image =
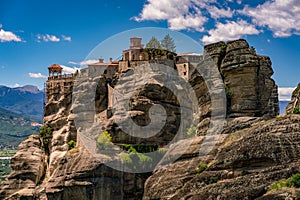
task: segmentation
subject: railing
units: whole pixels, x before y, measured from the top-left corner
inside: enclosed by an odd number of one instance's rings
[[[75,74],[62,74],[64,75],[50,76],[49,75],[48,80],[56,80],[63,79],[74,78],[75,76]]]

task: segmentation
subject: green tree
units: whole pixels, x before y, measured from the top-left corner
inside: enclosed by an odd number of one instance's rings
[[[150,40],[146,45],[146,48],[150,48],[161,49],[161,45],[159,41],[153,36]]]
[[[111,142],[112,138],[108,131],[106,131],[106,130],[102,132],[97,139],[97,146],[99,150],[104,150],[109,148],[113,146],[113,143]]]
[[[161,42],[161,47],[169,51],[176,53],[176,48],[174,40],[171,38],[169,34],[167,34],[163,39]]]
[[[43,145],[44,149],[47,154],[50,152],[50,146],[49,148],[52,138],[53,129],[50,127],[46,125],[45,125],[40,128],[40,130],[39,135],[42,140]]]

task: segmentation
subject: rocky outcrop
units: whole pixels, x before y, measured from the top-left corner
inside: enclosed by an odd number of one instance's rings
[[[295,114],[300,114],[300,83],[299,83],[296,89],[293,91],[291,101],[286,108],[286,113],[288,114],[297,113]]]
[[[36,185],[42,181],[45,176],[46,164],[47,166],[45,153],[42,149],[42,144],[40,140],[38,135],[31,135],[19,145],[19,149],[15,155],[11,160],[10,166],[12,171],[8,177],[6,182],[1,191],[0,195],[0,199],[17,199],[21,196],[27,199],[33,199],[35,193],[35,189]]]
[[[299,129],[299,117],[293,115],[267,121],[278,113],[277,86],[271,78],[273,73],[270,58],[257,55],[244,39],[226,43],[222,42],[206,46],[204,59],[201,64],[206,73],[211,64],[217,66],[215,74],[219,74],[221,82],[215,76],[209,80],[219,86],[210,92],[203,77],[194,71],[189,82],[192,88],[184,89],[184,80],[178,79],[178,74],[167,71],[165,65],[175,69],[175,60],[156,60],[127,63],[126,67],[119,71],[109,80],[95,69],[85,69],[73,80],[52,80],[47,82],[47,103],[45,107],[45,124],[53,128],[53,137],[51,141],[49,155],[44,155],[39,165],[43,172],[27,185],[22,184],[23,193],[13,184],[20,179],[11,175],[6,185],[9,190],[2,190],[2,197],[8,197],[18,193],[22,198],[30,193],[32,198],[43,199],[167,199],[241,199],[267,196],[268,187],[275,181],[286,178],[299,171],[298,161]],[[135,174],[123,172],[110,168],[92,155],[90,150],[83,147],[85,143],[80,138],[83,130],[92,130],[88,135],[94,143],[100,132],[107,130],[116,144],[155,144],[159,146],[168,145],[169,150],[153,173]],[[227,105],[218,104],[222,107],[227,106],[226,122],[213,150],[205,156],[199,156],[199,148],[215,143],[210,139],[206,139],[206,132],[209,126],[213,110],[211,92],[218,94],[223,91],[227,99]],[[187,139],[186,130],[190,127],[193,113],[196,117],[197,137]],[[191,107],[193,100],[189,99],[187,92],[194,92],[198,108]],[[68,141],[78,139],[75,149],[68,150]],[[26,178],[26,170],[22,167],[15,171]],[[29,149],[38,146],[26,140]],[[196,171],[200,163],[206,169]],[[24,156],[24,162],[29,162],[30,156]],[[133,134],[128,134],[128,127],[133,130]],[[112,159],[107,155],[101,154],[107,160]],[[180,157],[174,163],[167,161]],[[226,94],[221,88],[225,86]],[[155,120],[154,126],[149,126]],[[188,147],[186,151],[181,151]]]
[[[202,144],[203,137],[199,137],[194,139],[193,143],[181,158],[171,165],[158,167],[147,181],[145,187],[144,199],[257,199],[266,199],[270,195],[275,199],[280,199],[281,193],[279,192],[271,195],[268,191],[274,182],[287,178],[300,171],[299,157],[300,131],[300,117],[296,115],[291,115],[272,120],[266,121],[253,118],[238,118],[227,123],[231,127],[235,124],[235,130],[229,134],[223,134],[214,149],[207,156],[203,157],[199,156],[199,150]],[[173,156],[172,152],[178,152],[176,149],[186,145],[182,140],[168,156]],[[199,165],[207,166],[204,170],[196,172]]]
[[[51,142],[47,148],[49,148],[49,167],[47,171],[47,176],[50,176],[57,167],[61,158],[65,155],[68,149],[67,142],[71,140],[76,140],[76,128],[73,120],[69,118],[72,101],[72,93],[74,81],[73,77],[71,78],[60,79],[54,80],[48,80],[46,83],[47,88],[46,91],[46,97],[47,101],[44,110],[44,124],[52,128],[53,129],[52,138]]]
[[[269,57],[257,55],[253,47],[250,47],[246,40],[240,40],[232,41],[226,43],[222,42],[206,46],[204,51],[211,56],[213,60],[217,63],[224,81],[224,83],[226,90],[228,105],[228,113],[229,117],[254,116],[260,116],[267,115],[273,117],[279,114],[277,86],[271,76],[273,75],[272,64]]]

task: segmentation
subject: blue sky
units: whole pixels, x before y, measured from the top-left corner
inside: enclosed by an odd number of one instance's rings
[[[300,81],[299,77],[300,71],[299,61],[300,47],[300,0],[274,0],[270,1],[262,0],[255,1],[249,0],[136,0],[61,1],[55,0],[50,1],[28,0],[0,0],[0,85],[15,86],[32,84],[42,88],[47,74],[47,67],[55,62],[65,67],[66,71],[81,67],[88,60],[102,57],[107,60],[111,57],[115,58],[121,55],[120,49],[127,48],[128,44],[126,40],[132,34],[142,36],[145,44],[152,34],[161,39],[166,32],[175,37],[189,39],[179,34],[184,34],[198,42],[198,45],[189,45],[190,51],[196,51],[198,46],[222,40],[231,40],[241,38],[246,38],[250,45],[255,47],[258,54],[270,56],[273,63],[273,68],[275,72],[273,76],[280,88],[281,99],[287,99],[291,91]],[[178,39],[177,52],[188,50]],[[151,29],[143,27],[154,27],[166,29]],[[124,39],[122,44],[119,39]],[[127,32],[132,29],[137,30]]]

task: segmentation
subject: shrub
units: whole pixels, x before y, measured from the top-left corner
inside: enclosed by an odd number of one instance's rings
[[[282,189],[280,188],[286,187],[286,181],[284,180],[280,180],[276,182],[271,186],[271,188],[269,189],[274,190],[276,191]]]
[[[44,149],[46,153],[49,153],[50,149],[49,151],[49,145],[52,139],[53,129],[47,125],[45,125],[40,128],[39,135],[42,141],[43,145],[43,149]]]
[[[294,107],[293,114],[300,114],[300,107],[296,107],[295,109]]]
[[[300,188],[300,175],[299,173],[294,175],[293,176],[288,179],[287,178],[286,185],[287,187],[291,187]]]
[[[205,169],[206,171],[207,165],[203,164],[199,164],[197,170],[196,168],[196,173],[198,174],[202,173]]]
[[[68,144],[68,150],[69,150],[73,149],[76,145],[77,144],[74,140],[70,140],[67,144]]]
[[[129,150],[131,147],[135,149],[136,151],[140,153],[144,153],[153,152],[158,150],[158,145],[154,144],[122,144],[121,143],[120,148],[126,151],[130,151]]]
[[[296,188],[300,188],[300,173],[296,173],[298,174],[295,174],[291,177],[286,180],[280,180],[276,182],[271,186],[270,190],[274,190],[276,191],[282,189],[280,188],[288,187],[292,188],[292,187]]]
[[[233,94],[230,88],[228,87],[226,87],[225,90],[226,95],[227,99],[232,99],[233,95]]]
[[[195,125],[193,123],[191,126],[187,131],[187,135],[188,137],[192,137],[196,135],[196,131],[197,129]]]
[[[113,143],[110,141],[112,140],[111,136],[108,131],[103,131],[99,136],[97,139],[97,148],[100,150],[104,150],[113,146]]]
[[[250,172],[246,170],[244,170],[241,172],[241,176],[244,176],[250,174]]]
[[[132,159],[131,159],[129,154],[127,153],[122,152],[120,155],[120,157],[123,163],[133,164],[132,163]]]
[[[219,181],[219,177],[215,176],[211,176],[209,180],[209,184],[213,184],[218,182]]]
[[[167,149],[165,148],[158,148],[158,151],[157,149],[158,154],[163,155],[167,152]]]

